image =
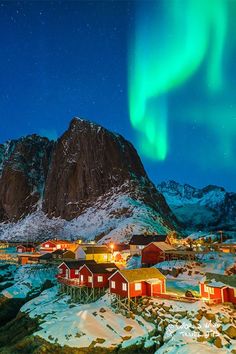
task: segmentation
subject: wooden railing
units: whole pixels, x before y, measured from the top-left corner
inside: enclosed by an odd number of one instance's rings
[[[70,279],[59,276],[57,276],[57,278],[58,282],[59,282],[66,285],[71,286],[79,287],[84,286],[80,283],[79,279]]]

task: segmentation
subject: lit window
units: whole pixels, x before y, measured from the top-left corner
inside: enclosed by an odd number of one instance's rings
[[[214,294],[214,288],[210,287],[209,287],[206,285],[204,285],[204,292],[206,292],[210,294]]]
[[[111,288],[115,289],[115,281],[111,281]]]
[[[234,297],[236,297],[236,288],[234,288]]]
[[[135,291],[141,290],[141,283],[136,283],[135,286]]]
[[[98,276],[97,278],[98,282],[103,282],[103,276]]]
[[[88,282],[91,283],[92,283],[92,276],[89,276],[88,278]]]
[[[45,244],[45,248],[49,248],[51,246],[49,244]]]
[[[75,275],[78,275],[79,274],[79,270],[75,270]]]
[[[210,287],[209,288],[209,292],[210,294],[214,294],[214,288]]]
[[[127,291],[127,284],[126,283],[122,283],[122,289],[123,291]]]
[[[82,275],[80,275],[80,279],[82,283],[84,280],[84,276]]]

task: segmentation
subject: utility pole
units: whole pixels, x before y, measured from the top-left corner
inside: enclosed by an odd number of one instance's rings
[[[223,243],[223,231],[221,230],[217,231],[220,233],[221,237],[221,243]]]

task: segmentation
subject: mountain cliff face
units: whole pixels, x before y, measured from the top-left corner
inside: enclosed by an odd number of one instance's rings
[[[74,118],[71,122],[67,131],[54,143],[35,135],[10,142],[0,147],[0,221],[14,221],[16,223],[2,226],[2,236],[12,233],[21,237],[24,233],[35,232],[33,237],[48,236],[46,227],[64,237],[78,236],[104,239],[124,237],[134,232],[167,232],[171,229],[178,227],[178,222],[166,203],[164,197],[159,193],[146,174],[140,159],[134,147],[120,135],[111,132],[96,124],[80,119]],[[29,219],[32,226],[27,229]]]
[[[174,181],[169,181],[167,182],[163,182],[157,186],[158,190],[164,195],[168,204],[177,217],[179,221],[183,223],[186,228],[193,230],[217,230],[221,229],[227,231],[236,231],[236,193],[228,193],[224,188],[210,185],[204,188],[200,189],[195,188],[187,184],[182,185]]]
[[[39,201],[43,193],[44,185],[46,180],[53,143],[49,142],[47,138],[42,138],[36,135],[32,135],[21,139],[9,141],[5,144],[0,146],[0,221],[14,221],[31,212],[36,209],[37,202]]]

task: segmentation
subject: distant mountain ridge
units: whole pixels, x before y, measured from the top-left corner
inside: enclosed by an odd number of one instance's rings
[[[188,184],[181,184],[172,180],[163,182],[156,186],[159,192],[163,194],[169,206],[180,222],[184,225],[186,229],[193,230],[218,230],[220,229],[228,231],[236,231],[236,193],[228,192],[223,188],[218,186],[210,185],[203,188],[196,188]]]
[[[56,233],[64,237],[75,237],[111,239],[124,240],[134,233],[147,232],[157,232],[162,234],[179,227],[178,221],[168,206],[164,198],[147,176],[141,161],[133,145],[118,134],[112,132],[94,123],[78,118],[73,118],[67,130],[56,142],[34,135],[25,137],[12,141],[0,146],[0,224],[0,238],[12,237],[17,238],[30,237],[36,239],[45,238]]]

